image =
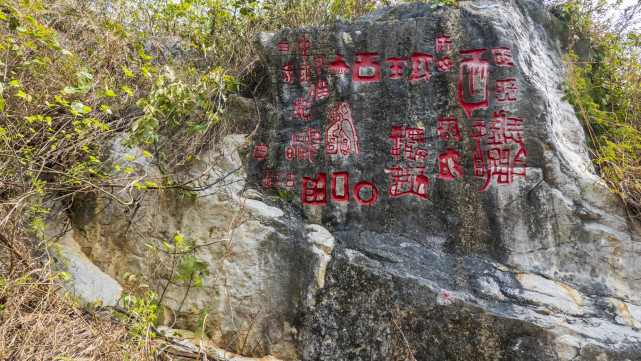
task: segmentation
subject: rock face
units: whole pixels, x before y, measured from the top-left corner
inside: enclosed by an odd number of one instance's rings
[[[246,141],[244,135],[229,136],[215,149],[203,155],[187,174],[190,178],[204,172],[209,164],[217,162],[216,166],[197,182],[196,186],[212,185],[193,198],[182,194],[169,192],[157,193],[135,192],[131,194],[114,193],[123,203],[134,200],[128,209],[109,197],[85,199],[77,202],[72,217],[73,229],[64,236],[63,244],[77,242],[84,253],[101,269],[116,279],[124,281],[126,275],[145,275],[152,280],[151,288],[158,294],[164,308],[163,325],[195,330],[207,314],[207,332],[221,348],[249,355],[275,354],[286,359],[295,359],[298,352],[295,348],[293,322],[301,305],[311,304],[317,289],[323,285],[323,277],[334,243],[334,237],[321,226],[309,224],[285,215],[283,211],[255,199],[255,192],[242,192],[245,185],[244,172],[237,170],[243,165],[237,149]],[[158,171],[140,149],[124,149],[117,138],[112,147],[116,159],[123,159],[122,167],[129,167],[142,179]],[[201,276],[201,287],[196,287],[194,279],[181,281],[178,274],[180,269],[195,268],[195,261],[202,262],[204,269],[194,274]],[[177,251],[175,237],[178,231],[184,242],[194,242],[186,254],[171,254]],[[165,243],[172,246],[164,248]]]
[[[641,302],[637,263],[639,225],[628,219],[620,203],[600,184],[591,167],[582,129],[570,105],[561,100],[564,69],[560,46],[561,26],[538,2],[525,0],[480,0],[430,12],[428,4],[408,4],[375,12],[353,23],[338,23],[324,28],[301,28],[257,37],[259,52],[270,73],[274,113],[264,119],[248,170],[254,182],[268,191],[279,187],[294,194],[293,204],[302,218],[325,226],[337,239],[323,288],[318,294],[312,311],[303,313],[299,345],[305,359],[404,359],[410,349],[416,359],[551,359],[638,358],[640,336],[634,312],[626,312]]]
[[[210,162],[222,156],[222,161],[195,185],[207,188],[194,199],[178,193],[135,193],[128,211],[108,197],[79,201],[73,213],[71,238],[100,269],[119,280],[127,273],[149,274],[165,308],[164,325],[196,330],[206,309],[208,336],[220,346],[245,355],[272,355],[285,360],[630,360],[641,358],[641,282],[637,261],[640,224],[628,219],[620,202],[601,183],[591,167],[582,129],[570,105],[563,100],[562,26],[535,0],[478,0],[430,12],[428,4],[407,4],[374,12],[355,22],[338,22],[325,28],[302,28],[257,36],[256,46],[271,78],[258,134],[248,152],[249,164],[240,172],[243,136],[230,136],[186,173],[185,178],[202,173]],[[146,258],[150,246],[163,250],[163,242],[172,242],[179,230],[181,238],[195,242],[194,259],[203,263],[201,289],[168,271],[158,271],[158,258]],[[134,156],[127,166],[142,177],[156,172],[141,151],[122,149],[114,142],[114,154]],[[165,251],[165,261],[177,260]]]

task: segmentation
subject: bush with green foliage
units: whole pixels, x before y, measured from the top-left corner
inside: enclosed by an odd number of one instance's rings
[[[590,0],[553,0],[546,2],[563,20],[569,31],[570,54],[566,58],[569,74],[566,84],[567,98],[575,107],[577,116],[583,121],[589,138],[589,145],[593,153],[594,162],[606,183],[628,206],[632,217],[641,218],[641,28],[641,3],[620,10],[622,1]],[[581,43],[589,45],[590,59],[580,59],[573,50]]]

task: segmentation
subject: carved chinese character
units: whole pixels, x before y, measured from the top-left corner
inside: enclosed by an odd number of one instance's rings
[[[485,177],[485,169],[483,153],[481,146],[481,139],[487,135],[487,127],[484,125],[482,120],[478,119],[474,121],[476,123],[472,128],[471,134],[471,138],[477,140],[477,145],[473,152],[473,156],[475,173],[475,177]]]
[[[465,59],[460,64],[460,73],[458,87],[458,98],[459,104],[465,111],[469,119],[475,109],[486,108],[489,106],[488,91],[489,67],[489,61],[480,58],[487,49],[477,49],[459,52],[462,55],[472,55],[472,59]],[[464,87],[464,80],[467,71],[467,81]],[[465,98],[471,99],[469,102]]]
[[[284,41],[279,43],[278,42],[277,48],[278,52],[289,52],[289,43],[288,43]]]
[[[347,64],[342,58],[340,54],[336,54],[337,58],[336,60],[330,63],[330,74],[335,74],[333,75],[342,74],[346,74],[350,72],[350,68]]]
[[[506,116],[503,110],[494,113],[494,118],[489,123],[487,138],[487,144],[488,148],[485,154],[487,159],[486,181],[479,191],[485,191],[493,178],[496,179],[497,184],[503,184],[512,183],[515,176],[526,177],[526,166],[525,162],[527,155],[522,139],[521,134],[523,130],[522,126],[523,120],[514,118],[510,118]]]
[[[450,50],[450,46],[451,42],[449,39],[451,37],[447,36],[439,36],[441,37],[436,37],[436,53],[443,53]]]
[[[263,170],[267,173],[265,177],[264,177],[262,181],[262,185],[265,187],[271,187],[273,183],[272,180],[272,178],[270,174],[273,170],[271,169],[265,169]]]
[[[321,137],[320,132],[315,129],[311,128],[304,132],[292,134],[292,139],[290,145],[286,150],[286,155],[287,159],[297,158],[297,160],[308,159],[310,163],[314,163],[313,157],[316,156],[320,148],[320,143]]]
[[[461,155],[457,152],[449,147],[446,152],[441,154],[438,156],[439,166],[439,176],[441,179],[452,180],[456,179],[455,174],[456,174],[462,179],[463,177],[460,163]]]
[[[328,109],[329,117],[331,121],[326,132],[326,155],[334,155],[341,154],[346,157],[349,152],[354,152],[355,155],[359,155],[359,138],[354,123],[352,114],[351,105],[347,102],[342,102],[339,106]]]
[[[281,70],[284,74],[283,76],[283,80],[288,83],[290,83],[295,79],[294,74],[293,65],[291,62],[284,65]]]
[[[460,140],[460,136],[458,124],[458,119],[438,119],[438,131],[440,140],[448,140],[452,137],[458,141]]]
[[[388,78],[393,79],[402,78],[404,74],[400,73],[404,68],[403,64],[407,65],[407,59],[399,58],[388,58],[387,60],[386,58],[386,63],[392,63],[389,68],[390,69],[392,73]]]
[[[510,53],[511,49],[506,47],[499,47],[497,48],[493,48],[492,51],[496,65],[499,66],[507,66],[512,67],[515,65],[512,61],[512,56]]]
[[[312,62],[312,64],[314,69],[314,71],[315,69],[320,76],[321,69],[325,69],[326,67],[326,61],[325,57],[322,57],[318,56],[320,57],[315,57]]]
[[[497,94],[496,99],[500,102],[504,102],[508,101],[512,102],[517,100],[516,95],[517,88],[515,79],[507,79],[503,80],[496,80],[496,83],[494,91]]]
[[[309,177],[303,177],[302,196],[302,205],[324,205],[327,203],[326,192],[327,183],[326,180],[326,173],[318,173],[317,179],[313,179]]]
[[[427,188],[429,180],[423,173],[426,167],[411,167],[407,166],[406,169],[400,167],[388,168],[385,170],[390,173],[390,180],[392,183],[389,189],[389,195],[393,197],[398,197],[405,194],[409,194],[417,196],[423,199],[427,199]],[[416,171],[420,171],[420,174],[411,174],[411,171]]]
[[[352,75],[352,82],[376,82],[380,81],[380,64],[378,61],[374,61],[373,58],[378,57],[380,53],[356,53],[355,56],[354,69]]]
[[[301,69],[300,70],[300,82],[305,82],[309,79],[311,78],[311,73],[310,68],[308,63],[303,63],[301,64],[300,65]]]
[[[446,72],[450,71],[452,67],[454,67],[456,64],[453,60],[447,57],[445,57],[437,61],[437,66],[439,70]]]
[[[370,182],[365,181],[361,181],[355,185],[353,192],[354,192],[354,197],[357,202],[362,205],[366,205],[371,206],[377,201],[378,197],[378,191],[376,186]],[[360,193],[363,188],[367,188],[371,189],[372,195],[369,200],[364,200]]]
[[[256,159],[263,159],[267,157],[268,151],[268,146],[262,143],[257,145],[256,145],[253,153],[253,157]]]
[[[433,56],[428,54],[418,53],[413,53],[411,57],[412,67],[413,65],[413,71],[408,80],[410,82],[416,81],[422,79],[428,82],[431,75],[433,74],[429,72],[429,63],[433,63]]]
[[[289,188],[293,188],[295,185],[295,180],[294,182],[295,176],[296,175],[289,173],[287,174],[286,175],[286,179],[285,186]]]
[[[317,100],[321,98],[327,97],[329,94],[329,90],[326,81],[322,79],[318,79],[316,89],[316,98]]]
[[[504,137],[506,141],[510,141],[524,147],[521,135],[523,128],[522,126],[523,120],[514,118],[507,118],[503,129]]]
[[[306,62],[308,57],[307,52],[310,48],[310,43],[309,41],[305,39],[305,35],[303,35],[302,39],[303,40],[298,42],[297,46],[298,50],[301,54],[299,54],[303,57],[303,61]]]
[[[332,175],[332,186],[331,191],[332,195],[331,202],[349,202],[349,173],[345,171],[343,172],[334,172]],[[338,182],[340,179],[341,186],[339,186]]]
[[[392,135],[387,138],[394,141],[391,151],[391,155],[396,158],[400,158],[402,152],[405,159],[416,161],[425,161],[428,154],[428,150],[423,148],[419,148],[417,144],[424,144],[424,130],[420,128],[407,128],[403,129],[401,126],[393,126],[392,131]]]
[[[488,165],[486,181],[479,191],[484,191],[488,186],[493,176],[496,177],[498,185],[499,184],[511,183],[510,158],[510,149],[490,148],[487,152],[487,159]]]
[[[295,104],[293,116],[296,117],[300,117],[304,119],[307,122],[311,115],[310,113],[311,101],[307,101],[306,99],[302,98],[301,98],[297,100]]]

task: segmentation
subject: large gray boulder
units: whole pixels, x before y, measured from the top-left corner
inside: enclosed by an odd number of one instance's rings
[[[264,118],[248,169],[251,181],[268,193],[294,196],[289,209],[302,219],[325,226],[337,240],[323,286],[308,309],[301,308],[297,344],[304,360],[378,360],[403,359],[412,353],[417,360],[471,359],[636,359],[641,357],[641,301],[638,256],[639,223],[628,218],[622,203],[603,186],[591,165],[581,126],[563,95],[562,25],[535,0],[479,0],[429,12],[430,4],[414,3],[380,10],[354,22],[338,22],[324,28],[300,28],[260,34],[256,39],[258,51],[269,72],[272,109]]]
[[[162,300],[165,327],[195,330],[206,320],[207,336],[222,348],[253,356],[272,355],[285,360],[631,360],[641,359],[641,282],[636,264],[640,226],[600,181],[590,162],[581,125],[563,96],[562,26],[535,0],[481,0],[430,11],[430,4],[409,4],[383,9],[354,22],[338,22],[324,28],[300,28],[256,35],[256,48],[269,74],[269,86],[261,98],[259,131],[247,153],[244,135],[229,136],[184,169],[183,180],[205,174],[192,185],[204,189],[194,198],[179,192],[114,191],[113,197],[96,196],[76,200],[69,219],[58,220],[60,227],[71,220],[70,232],[60,237],[87,256],[100,270],[123,284],[133,274],[145,274]],[[162,180],[162,175],[141,149],[125,149],[115,140],[111,155],[131,171],[129,183]],[[163,245],[174,241],[176,232],[196,246],[189,251],[190,262],[200,262],[201,288],[176,278],[175,261],[182,255]],[[238,97],[229,112],[251,127],[257,120],[253,102]]]

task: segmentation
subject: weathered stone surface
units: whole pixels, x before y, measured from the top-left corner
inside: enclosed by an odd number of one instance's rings
[[[116,305],[122,293],[123,289],[118,282],[105,273],[97,267],[81,252],[80,248],[73,240],[69,239],[60,246],[61,256],[66,260],[69,272],[73,279],[70,289],[71,294],[80,298],[88,302],[100,302],[106,306],[111,306]]]
[[[600,182],[590,165],[582,129],[570,105],[562,100],[563,63],[561,57],[560,24],[535,0],[478,0],[429,12],[429,4],[407,4],[375,12],[353,23],[339,22],[325,28],[302,28],[257,36],[257,49],[271,77],[266,96],[271,103],[261,105],[261,127],[246,170],[231,174],[193,200],[177,193],[132,194],[140,205],[126,210],[110,198],[87,199],[75,205],[71,237],[99,268],[117,279],[126,273],[145,273],[150,268],[145,244],[161,245],[176,232],[199,245],[195,258],[208,264],[200,289],[169,281],[171,273],[156,273],[153,286],[162,296],[167,326],[196,329],[202,309],[211,309],[207,322],[213,343],[255,357],[269,354],[284,360],[406,360],[412,355],[417,360],[633,360],[641,358],[641,282],[638,264],[640,225],[628,219],[620,202]],[[513,132],[499,149],[512,151],[508,167],[525,173],[499,185],[496,177],[475,177],[475,126],[484,125],[490,134],[494,118],[502,109],[508,118],[523,120],[520,138]],[[219,155],[226,156],[199,184],[209,184],[243,165],[238,146],[245,138],[233,135],[186,172],[186,178],[199,174]],[[412,160],[401,147],[397,159],[391,155],[393,126],[423,129],[423,144],[413,144],[428,151],[425,161]],[[396,167],[420,167],[430,183],[412,193],[393,197],[391,171]],[[320,172],[326,174],[325,205],[303,205],[303,177],[318,178]],[[486,77],[460,71],[462,62],[472,57],[460,51],[487,49],[479,58],[488,62]],[[354,82],[356,53],[378,53],[379,71],[368,65],[355,73],[364,79],[380,74],[379,82]],[[124,149],[114,142],[114,154],[135,156],[130,165],[140,175],[157,172],[140,151]],[[300,157],[291,135],[310,130],[308,140],[318,141],[317,155]],[[364,180],[377,187],[378,197],[371,206],[356,202],[354,186]],[[452,149],[461,155],[461,175],[454,170],[457,159],[444,163],[455,179],[441,179],[438,156]],[[412,74],[421,76],[424,64],[415,72],[412,57],[416,53],[432,55],[429,80],[408,81]],[[480,100],[482,91],[473,96],[464,85],[459,99],[459,82],[473,80],[472,86],[488,84],[488,107],[465,104]],[[437,119],[457,119],[461,138],[440,139]],[[496,80],[515,79],[516,101],[499,102]],[[331,191],[332,175],[349,172],[349,194]],[[251,103],[239,97],[237,111],[245,129],[253,122]],[[508,46],[513,66],[500,66],[491,49]],[[407,59],[399,78],[391,78],[389,58]],[[311,101],[310,112],[294,117],[295,105],[299,99]],[[450,49],[436,52],[435,37],[449,35]],[[310,63],[311,79],[299,83],[302,62]],[[454,63],[450,71],[439,70],[437,62],[447,55]],[[488,169],[489,137],[482,138],[485,173]],[[327,82],[328,96],[317,97],[318,79]],[[346,142],[328,146],[328,130]],[[325,56],[326,68],[313,69],[315,57]],[[291,62],[294,79],[289,84],[283,68]],[[346,67],[329,71],[340,53]],[[358,195],[364,204],[372,195],[367,186]],[[279,51],[278,43],[289,42],[289,52]],[[516,159],[514,154],[524,148],[528,156]],[[315,85],[314,99],[309,96],[312,80]],[[119,194],[127,202],[129,194]]]
[[[428,4],[408,4],[378,11],[352,23],[339,22],[324,28],[300,28],[257,37],[258,50],[270,73],[270,93],[276,113],[264,119],[257,144],[268,146],[268,154],[251,159],[249,173],[254,182],[268,192],[276,186],[276,175],[292,174],[295,181],[293,207],[302,218],[325,226],[336,238],[332,261],[327,266],[325,286],[316,297],[312,312],[305,312],[299,345],[305,359],[392,359],[409,347],[418,360],[443,359],[632,359],[640,357],[637,311],[641,286],[636,258],[639,254],[639,223],[628,219],[621,203],[600,184],[588,158],[583,131],[569,104],[561,100],[564,66],[561,56],[560,24],[537,2],[528,0],[479,0],[430,12]],[[512,151],[507,168],[527,174],[499,184],[497,176],[475,177],[476,126],[484,124],[490,136],[501,109],[508,118],[523,120],[519,141],[505,141],[499,147]],[[430,152],[424,162],[414,161],[400,150],[397,158],[392,155],[394,126],[424,129],[424,144],[413,144]],[[395,196],[393,168],[419,167],[429,181],[425,189],[414,187],[414,194]],[[330,139],[334,124],[333,108],[355,127],[343,133],[346,153],[335,153]],[[442,179],[438,156],[451,148],[461,155],[461,177],[448,167],[455,179]],[[461,70],[472,49],[486,49],[479,58],[488,62],[485,80]],[[332,202],[332,193],[332,174],[349,171],[349,202]],[[366,180],[378,187],[378,198],[373,205],[358,204],[353,185]],[[415,52],[434,56],[429,80],[409,81],[418,73],[411,58]],[[303,205],[304,177],[315,179],[326,174],[326,190],[305,201],[322,205]],[[313,71],[307,81],[303,64],[325,57],[327,65],[343,60],[349,72],[341,75],[336,66]],[[457,119],[461,140],[440,138],[437,119]],[[495,87],[496,80],[515,79],[515,102],[498,100],[505,95]],[[470,78],[475,86],[488,82],[488,105],[476,107],[468,103],[483,103],[482,90],[473,97],[464,87]],[[490,50],[509,47],[513,66],[503,66]],[[327,97],[310,96],[310,84],[318,85],[318,79],[328,82]],[[436,52],[435,38],[449,35],[450,49]],[[490,141],[481,144],[486,173],[490,167]],[[455,64],[450,72],[437,68],[437,61],[449,56]],[[398,58],[407,59],[400,78],[390,67]],[[316,154],[299,157],[297,147],[310,145]],[[367,63],[375,52],[374,63],[357,71],[357,62]],[[292,135],[310,130],[306,138],[292,140]],[[528,155],[519,159],[513,155],[522,148]],[[304,101],[310,102],[309,110],[300,109]],[[280,44],[289,43],[288,53]]]
[[[163,324],[196,330],[203,310],[209,310],[208,331],[213,342],[226,349],[249,355],[278,355],[286,359],[295,359],[298,353],[293,340],[296,331],[292,325],[302,304],[311,304],[316,291],[323,286],[323,277],[334,243],[332,235],[321,226],[305,223],[285,215],[282,210],[252,198],[252,191],[242,192],[245,184],[238,147],[246,141],[244,135],[233,135],[225,138],[217,149],[204,155],[187,173],[191,177],[200,174],[222,155],[216,167],[198,181],[196,186],[209,184],[223,177],[224,181],[199,193],[195,199],[170,192],[150,194],[134,192],[130,195],[116,193],[124,203],[134,198],[141,206],[127,209],[108,197],[87,199],[77,202],[72,221],[74,227],[65,237],[66,242],[78,242],[83,252],[100,268],[118,280],[127,273],[151,275],[153,289],[160,295],[165,312]],[[195,258],[206,264],[208,274],[203,274],[201,289],[177,281],[167,282],[172,276],[153,258],[146,258],[150,251],[148,244],[163,249],[163,241],[170,242],[177,230],[185,240],[196,240]],[[116,139],[112,145],[113,153],[137,175],[154,175],[157,170],[141,150],[123,148]],[[165,256],[165,262],[170,264],[170,257]]]

